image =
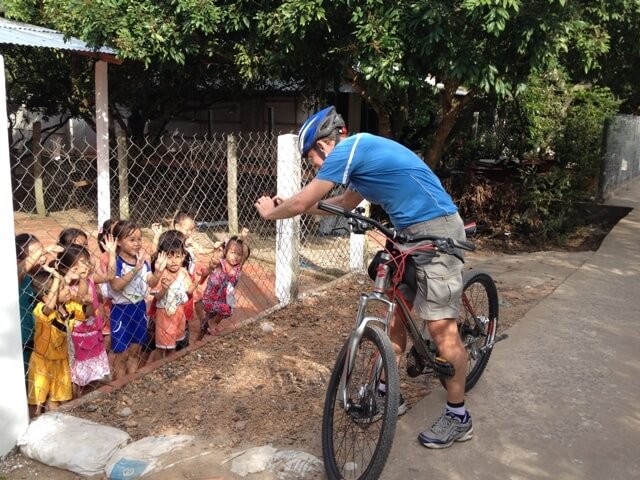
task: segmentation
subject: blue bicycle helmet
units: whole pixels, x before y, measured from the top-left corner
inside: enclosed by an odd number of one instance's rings
[[[317,141],[330,135],[333,131],[345,128],[345,123],[340,114],[337,113],[334,106],[330,106],[316,113],[307,119],[301,128],[298,135],[298,139],[300,151],[303,157],[308,153]]]

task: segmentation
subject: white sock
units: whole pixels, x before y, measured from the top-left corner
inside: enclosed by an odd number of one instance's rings
[[[457,406],[460,404],[456,404],[456,406],[452,406],[448,403],[447,402],[446,410],[451,413],[455,414],[457,416],[462,419],[465,417],[466,411],[464,404],[461,406]]]

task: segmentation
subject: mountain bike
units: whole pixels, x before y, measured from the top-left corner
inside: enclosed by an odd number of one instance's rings
[[[409,311],[416,291],[415,260],[421,255],[460,255],[460,250],[474,251],[474,244],[441,237],[425,236],[410,237],[363,215],[364,209],[347,210],[321,201],[317,207],[327,212],[344,216],[352,233],[362,234],[375,229],[385,237],[385,248],[377,253],[368,270],[374,284],[372,291],[360,295],[354,328],[339,354],[331,375],[325,399],[322,424],[322,446],[325,471],[329,479],[377,479],[382,472],[392,446],[398,413],[400,394],[400,379],[396,355],[389,337],[390,324],[396,313],[402,322],[413,345],[406,355],[408,376],[429,375],[438,377],[446,389],[445,379],[455,376],[454,365],[439,356],[434,340],[424,335]],[[485,369],[495,343],[506,338],[506,334],[497,335],[498,319],[498,293],[495,283],[488,273],[471,270],[464,273],[458,330],[468,355],[468,373],[465,385],[467,392],[476,384]],[[379,387],[381,382],[386,383],[383,395]],[[464,227],[469,234],[476,227]]]

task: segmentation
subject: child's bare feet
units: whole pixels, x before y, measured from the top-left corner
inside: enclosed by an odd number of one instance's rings
[[[218,336],[224,333],[225,329],[219,326],[216,326],[208,329],[208,334],[214,336]]]

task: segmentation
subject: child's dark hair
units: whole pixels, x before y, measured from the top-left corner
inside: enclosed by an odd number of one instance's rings
[[[136,230],[140,230],[140,227],[134,222],[130,220],[124,220],[117,222],[113,229],[113,235],[116,239],[120,240],[125,238],[133,234]]]
[[[34,243],[40,241],[35,235],[27,233],[22,233],[15,236],[15,240],[16,246],[16,252],[17,260],[20,261],[26,259],[28,255],[29,246]]]
[[[85,232],[80,229],[73,227],[62,230],[59,236],[58,244],[64,247],[75,243],[78,238],[84,238],[88,240],[88,236]]]
[[[228,251],[231,245],[231,244],[235,243],[239,245],[242,249],[244,253],[245,241],[244,243],[243,239],[236,235],[230,237],[225,241],[223,253],[223,257],[226,257]],[[248,244],[246,244],[247,250],[247,257],[245,260],[249,258],[251,250]]]
[[[173,252],[185,255],[185,259],[182,266],[185,268],[189,269],[191,264],[191,257],[187,253],[185,245],[186,236],[183,233],[176,230],[169,230],[162,233],[158,240],[158,247],[156,252],[152,256],[151,263],[152,271],[155,271],[155,263],[160,252],[172,253]]]
[[[79,259],[83,258],[88,261],[90,260],[90,255],[88,251],[85,247],[75,244],[71,244],[66,247],[64,251],[59,253],[57,259],[57,269],[62,276],[66,275],[68,271],[72,268]]]
[[[112,229],[114,229],[119,220],[111,219],[111,218],[104,221],[98,233],[97,238],[98,245],[101,252],[105,251],[103,245],[102,247],[102,242],[105,236],[111,234]]]
[[[38,269],[32,276],[32,288],[35,298],[39,301],[44,301],[44,297],[46,296],[50,289],[52,280],[53,280],[53,275],[49,272],[43,269]]]
[[[179,211],[175,216],[173,222],[173,226],[175,229],[175,226],[180,224],[183,222],[188,219],[193,219],[192,216],[187,213],[183,211]]]

